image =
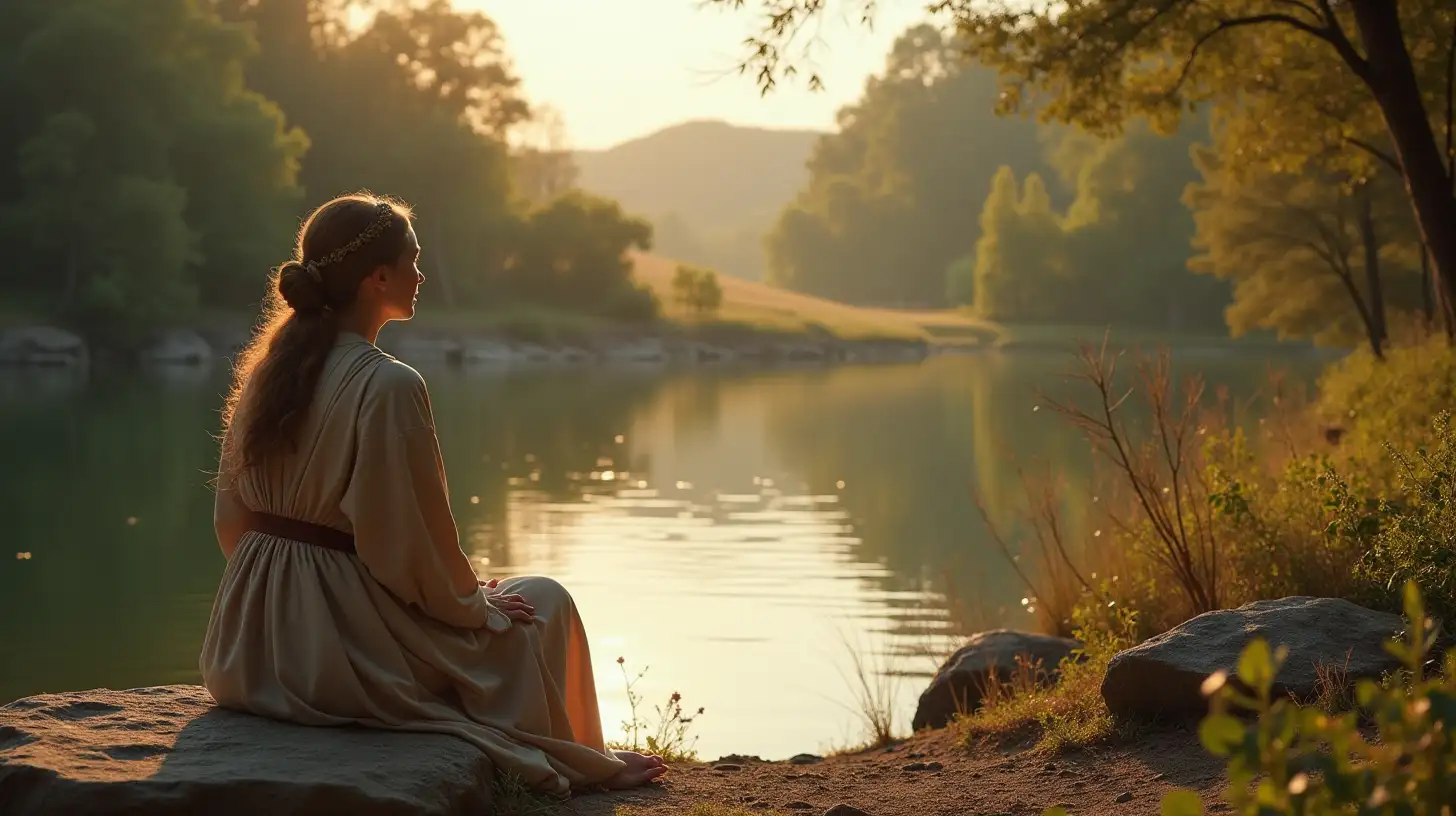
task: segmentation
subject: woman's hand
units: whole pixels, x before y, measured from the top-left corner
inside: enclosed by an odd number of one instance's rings
[[[493,589],[497,587],[499,582],[498,579],[491,579],[484,581],[478,581],[480,586],[487,589]]]
[[[534,608],[521,595],[498,595],[491,597],[490,601],[492,605],[507,615],[512,621],[529,623],[534,621]]]

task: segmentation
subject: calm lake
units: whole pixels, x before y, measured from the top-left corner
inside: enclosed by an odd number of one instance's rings
[[[427,370],[463,544],[484,575],[547,573],[571,588],[587,621],[607,731],[618,734],[628,705],[618,656],[640,680],[646,716],[675,689],[690,709],[707,708],[694,729],[705,757],[737,752],[773,758],[849,745],[864,736],[855,713],[854,649],[869,668],[894,674],[897,726],[904,729],[956,615],[977,625],[1030,626],[1021,585],[990,541],[971,496],[978,489],[994,516],[1013,522],[1022,497],[1018,466],[1050,461],[1073,510],[1091,498],[1087,445],[1051,411],[1038,408],[1038,388],[1059,396],[1086,392],[1066,377],[1070,356],[1025,352],[934,358],[916,365],[798,370],[670,373],[616,369],[515,373]],[[224,373],[95,373],[83,384],[55,375],[0,371],[0,428],[8,551],[0,561],[0,701],[47,691],[197,682],[196,658],[223,561],[212,534],[208,479]],[[1270,364],[1305,380],[1318,366],[1313,357],[1212,353],[1180,357],[1179,366],[1246,397],[1265,387]]]

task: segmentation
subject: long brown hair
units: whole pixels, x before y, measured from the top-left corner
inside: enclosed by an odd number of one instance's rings
[[[355,301],[360,282],[380,266],[395,266],[405,249],[412,214],[405,204],[364,193],[338,197],[319,207],[302,223],[294,256],[271,273],[259,326],[234,363],[232,387],[223,407],[223,425],[226,432],[223,454],[237,473],[275,456],[293,451],[327,359],[339,335],[338,315]]]

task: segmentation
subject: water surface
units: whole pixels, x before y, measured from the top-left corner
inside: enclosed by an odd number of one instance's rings
[[[1069,394],[1066,355],[1020,353],[934,358],[920,365],[747,372],[672,373],[630,369],[517,372],[427,370],[458,523],[481,575],[550,574],[571,588],[587,621],[608,733],[628,716],[619,656],[634,674],[644,667],[645,714],[677,689],[690,709],[707,708],[695,728],[704,754],[747,753],[776,758],[853,743],[863,736],[855,712],[854,649],[869,668],[890,673],[899,723],[907,725],[924,677],[893,678],[931,671],[957,619],[984,625],[1029,626],[1025,590],[991,543],[970,496],[976,490],[1011,531],[1022,494],[1017,467],[1035,459],[1050,464],[1072,509],[1091,495],[1086,444],[1038,402],[1037,389]],[[9,547],[0,561],[0,700],[48,691],[197,681],[196,656],[223,561],[212,537],[207,473],[212,467],[223,373],[98,373],[79,383],[63,374],[0,372],[0,444]],[[1265,383],[1265,359],[1214,354],[1181,363],[1246,396]],[[1313,364],[1293,357],[1275,363],[1305,374]]]

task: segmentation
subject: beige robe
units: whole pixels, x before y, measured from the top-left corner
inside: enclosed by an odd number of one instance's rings
[[[345,334],[331,352],[295,454],[239,474],[222,461],[214,514],[218,540],[228,558],[199,661],[204,684],[221,705],[309,725],[357,724],[379,728],[453,734],[481,747],[499,769],[516,772],[536,788],[558,792],[607,780],[625,764],[605,751],[586,635],[571,597],[556,581],[542,577],[508,579],[495,590],[483,590],[459,544],[426,388],[419,374],[357,335]],[[242,517],[247,508],[353,532],[357,555],[249,531]],[[514,623],[490,603],[492,594],[521,594],[536,610],[537,623]]]

